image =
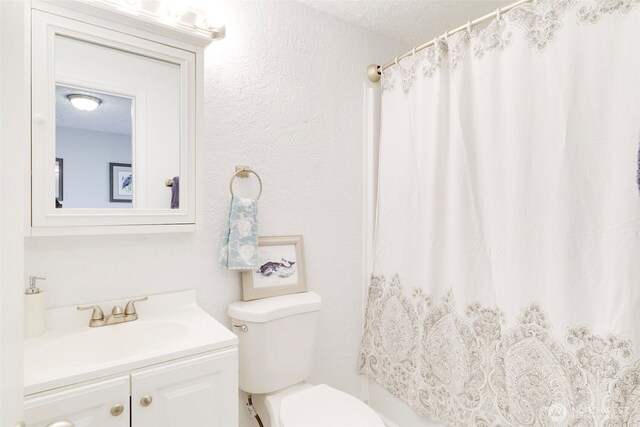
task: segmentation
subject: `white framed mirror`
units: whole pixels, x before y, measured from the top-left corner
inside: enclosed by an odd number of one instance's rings
[[[116,226],[191,225],[195,224],[196,76],[196,56],[195,52],[81,21],[33,9],[32,17],[32,234],[74,234]]]

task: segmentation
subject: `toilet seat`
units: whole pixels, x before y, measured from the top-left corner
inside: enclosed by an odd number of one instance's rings
[[[282,427],[384,427],[384,424],[375,411],[363,402],[352,396],[323,384],[286,396],[282,400],[280,406],[280,422]]]

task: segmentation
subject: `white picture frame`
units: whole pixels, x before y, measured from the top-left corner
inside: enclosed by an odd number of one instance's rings
[[[302,234],[292,236],[271,236],[259,237],[258,248],[257,267],[251,271],[242,272],[243,300],[246,301],[307,291],[307,286],[304,257],[303,238]]]

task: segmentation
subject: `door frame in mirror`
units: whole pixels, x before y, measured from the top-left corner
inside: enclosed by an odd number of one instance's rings
[[[76,12],[72,19],[33,8],[32,13],[32,185],[32,235],[125,233],[134,232],[191,231],[195,229],[196,215],[196,187],[197,183],[196,150],[201,136],[197,126],[201,126],[202,108],[202,60],[202,47],[194,45],[190,49],[184,41],[176,40],[176,47],[167,44],[167,37],[158,38],[161,42],[152,41],[153,36],[141,37],[138,30],[134,31],[135,35],[109,29],[97,18],[87,15],[81,20]],[[55,187],[53,163],[55,158],[55,83],[65,85],[65,81],[56,81],[54,70],[54,39],[57,34],[177,64],[181,74],[180,162],[181,198],[179,209],[147,209],[135,211],[131,209],[56,209],[52,198]],[[122,26],[115,28],[122,30]]]
[[[131,99],[132,119],[131,141],[132,159],[140,158],[146,158],[146,140],[147,123],[146,119],[147,97],[146,91],[133,87],[127,87],[84,77],[84,76],[58,72],[55,84],[56,88],[59,86],[76,89],[80,91],[96,92],[102,94]],[[134,193],[137,196],[132,203],[134,209],[137,205],[142,206],[146,206],[146,192],[141,191],[146,185],[146,162],[138,162],[132,161],[133,175],[136,179],[134,181]]]

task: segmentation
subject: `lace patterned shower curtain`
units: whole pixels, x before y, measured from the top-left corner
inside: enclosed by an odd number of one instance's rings
[[[383,73],[378,212],[373,264],[359,369],[422,414],[451,426],[640,426],[640,198],[637,175],[640,134],[640,6],[640,0],[541,0],[516,8],[481,30],[466,31],[438,39],[435,45],[399,62]]]

